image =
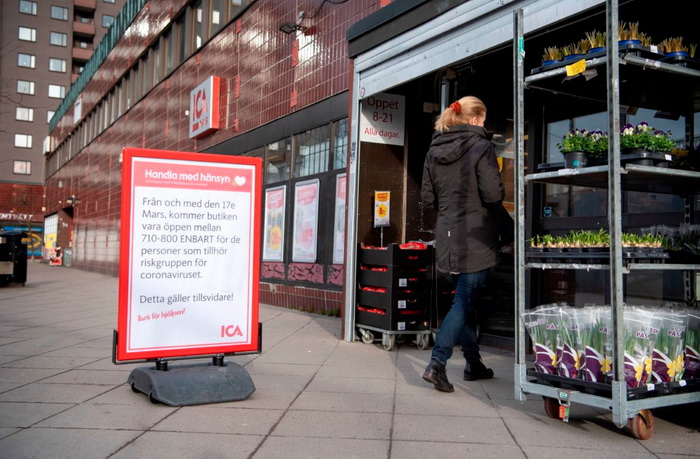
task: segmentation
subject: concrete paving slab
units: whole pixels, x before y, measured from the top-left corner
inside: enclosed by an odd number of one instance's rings
[[[4,457],[16,459],[29,458],[73,459],[78,458],[104,458],[108,457],[134,438],[140,435],[140,431],[132,431],[116,430],[107,432],[98,430],[82,429],[39,429],[35,428],[21,431],[0,440],[0,449]]]
[[[408,458],[440,458],[455,457],[489,459],[513,459],[531,457],[538,457],[536,456],[526,456],[519,446],[515,445],[470,444],[450,442],[434,441],[406,441],[396,440],[392,442],[391,458],[399,459]],[[457,451],[460,456],[454,456]]]
[[[46,379],[53,376],[61,373],[66,370],[54,369],[45,369],[23,368],[14,368],[3,365],[0,374],[0,383],[22,383],[24,384]]]
[[[560,459],[565,456],[568,459],[590,459],[590,457],[612,459],[645,459],[658,458],[659,456],[649,452],[630,452],[617,450],[611,451],[603,451],[597,452],[592,457],[590,449],[580,449],[575,446],[547,447],[538,447],[524,446],[523,450],[528,457],[535,457],[539,459]],[[686,459],[689,457],[685,456]]]
[[[266,435],[279,420],[283,414],[283,410],[255,409],[235,408],[221,404],[204,406],[182,407],[150,429],[153,431],[186,432],[255,435]]]
[[[353,394],[393,394],[395,389],[395,385],[394,381],[386,379],[346,378],[340,377],[316,375],[305,389],[310,392],[342,392],[354,396]]]
[[[498,418],[473,417],[466,413],[462,416],[404,415],[396,415],[393,430],[393,439],[398,440],[430,441],[460,443],[497,444],[504,445],[514,445],[515,441],[502,420]],[[436,429],[436,425],[441,426]]]
[[[345,459],[384,459],[388,457],[389,441],[360,439],[362,440],[344,439],[315,438],[311,441],[307,438],[279,437],[267,437],[254,456],[255,459],[278,459],[282,457],[286,458],[311,459],[325,459],[335,457],[341,457]],[[403,458],[413,457],[409,455]]]
[[[395,408],[395,414],[422,415],[468,416],[498,418],[499,416],[492,403],[487,397],[477,397],[454,393],[443,393],[432,389],[429,393],[421,395],[396,395]]]
[[[131,405],[81,404],[64,411],[36,424],[36,427],[59,428],[96,429],[109,430],[132,430],[143,431],[152,427],[157,423],[171,414],[176,408],[160,405],[153,405],[145,400],[143,405]]]
[[[48,403],[29,403],[25,401],[21,403],[5,402],[0,403],[0,427],[9,427],[24,428],[32,426],[52,416],[74,407],[74,404]]]
[[[578,445],[591,451],[622,451],[644,453],[649,451],[636,440],[628,435],[603,416],[593,417],[579,417],[574,411],[568,424],[559,420],[546,417],[540,418],[536,421],[519,419],[507,419],[503,420],[520,446],[539,446],[550,447],[555,440],[558,445]]]
[[[238,408],[255,409],[280,410],[287,410],[300,394],[300,390],[278,390],[255,389],[257,390],[246,399],[238,401],[221,403],[220,406],[225,406]]]
[[[290,409],[299,410],[322,411],[333,411],[349,413],[352,412],[367,413],[369,416],[372,413],[392,413],[394,406],[394,398],[393,394],[362,394],[362,396],[350,397],[345,393],[341,392],[317,392],[303,391],[292,405]]]
[[[172,459],[173,457],[188,458],[216,459],[247,458],[259,445],[263,438],[263,436],[204,433],[189,433],[185,435],[178,432],[146,432],[110,457],[116,459],[146,458],[153,459]]]
[[[353,413],[318,411],[288,411],[270,435],[275,436],[290,437],[352,439],[389,440],[392,414],[386,413]]]
[[[20,402],[28,400],[39,403],[43,402],[48,403],[69,403],[76,404],[84,402],[101,394],[109,389],[104,386],[89,385],[83,384],[78,385],[70,384],[58,384],[32,383],[0,394],[0,402]]]
[[[5,368],[25,368],[48,369],[55,369],[68,370],[77,367],[81,367],[95,361],[95,358],[85,357],[47,357],[42,355],[23,358],[4,365]]]
[[[92,370],[75,369],[58,374],[44,379],[43,382],[50,383],[83,384],[89,384],[115,386],[126,382],[124,371],[118,369],[110,371]]]

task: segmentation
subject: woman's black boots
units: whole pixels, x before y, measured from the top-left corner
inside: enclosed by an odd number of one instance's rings
[[[431,359],[422,377],[426,381],[433,384],[436,390],[446,392],[454,392],[454,386],[449,381],[446,375],[445,365],[444,365],[433,359]]]

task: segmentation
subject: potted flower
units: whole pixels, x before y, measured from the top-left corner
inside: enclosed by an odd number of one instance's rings
[[[655,164],[652,158],[648,153],[667,153],[676,147],[676,143],[671,139],[671,132],[659,130],[655,129],[646,122],[641,122],[636,125],[627,124],[621,129],[620,142],[620,147],[623,153],[628,154],[636,154],[640,157],[630,159],[638,159],[640,164],[651,165]],[[664,160],[671,156],[672,155],[664,155]],[[669,164],[665,161],[659,165]]]
[[[667,57],[688,57],[688,47],[683,45],[683,37],[671,37],[667,38],[658,44],[659,51]]]
[[[620,46],[631,45],[641,45],[641,39],[639,29],[639,22],[628,24],[624,22],[620,22],[618,28],[618,38]]]
[[[591,143],[590,148],[589,154],[589,158],[597,162],[603,163],[607,162],[608,150],[608,137],[607,133],[599,130],[595,130],[590,132]]]
[[[564,157],[565,163],[567,168],[577,168],[586,167],[588,160],[588,155],[593,148],[592,139],[588,130],[584,130],[575,129],[568,132],[557,145]]]
[[[585,36],[587,37],[585,39],[588,43],[588,53],[600,52],[605,50],[606,42],[606,35],[604,32],[600,32],[596,30],[590,32],[586,32]]]
[[[550,65],[561,61],[562,57],[562,52],[560,48],[556,47],[546,47],[544,51],[542,58],[542,65]]]

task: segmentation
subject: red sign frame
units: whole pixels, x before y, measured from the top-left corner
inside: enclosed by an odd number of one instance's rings
[[[129,148],[123,148],[118,320],[116,360],[121,361],[224,354],[259,351],[259,280],[262,185],[262,158]],[[202,225],[191,225],[185,218],[195,218]],[[168,210],[163,205],[175,206]],[[181,209],[178,204],[190,206]]]

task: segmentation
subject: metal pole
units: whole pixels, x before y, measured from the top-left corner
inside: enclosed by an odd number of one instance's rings
[[[522,313],[525,309],[525,229],[524,225],[525,205],[524,174],[525,169],[524,158],[524,56],[523,9],[517,9],[514,13],[513,65],[515,78],[513,99],[514,105],[515,169],[515,211],[516,215],[514,267],[515,279],[515,331],[516,345],[515,378],[516,384],[514,397],[518,400],[524,400],[525,396],[519,388],[525,373],[525,334],[520,318]]]
[[[613,402],[613,422],[619,426],[624,425],[627,419],[625,379],[624,371],[623,318],[624,311],[622,254],[621,239],[622,229],[621,192],[620,137],[620,108],[619,99],[620,93],[618,31],[618,0],[606,0],[606,22],[608,123],[609,148],[608,153],[609,163],[608,186],[608,221],[610,237],[610,292],[613,338],[613,365],[614,377],[612,394]]]

